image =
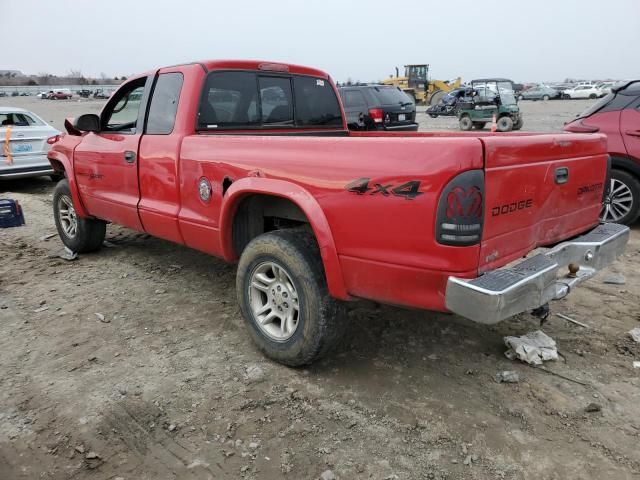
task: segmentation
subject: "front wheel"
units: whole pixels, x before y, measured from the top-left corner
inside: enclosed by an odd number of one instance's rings
[[[468,115],[463,115],[459,120],[459,126],[461,130],[465,131],[469,131],[473,128],[473,123],[471,119]]]
[[[640,181],[635,177],[625,171],[614,169],[612,171],[608,194],[605,199],[601,213],[601,220],[605,222],[611,222],[629,225],[633,223],[640,215]]]
[[[499,132],[508,132],[512,130],[514,125],[513,119],[509,116],[503,116],[498,119],[496,127]]]
[[[59,182],[55,188],[53,196],[53,205],[55,222],[58,233],[64,245],[74,252],[83,253],[94,251],[100,248],[104,240],[106,232],[106,222],[99,220],[78,217],[73,202],[67,178]]]
[[[344,304],[330,297],[318,246],[312,234],[304,230],[293,229],[269,232],[254,238],[244,250],[239,261],[236,283],[237,296],[244,319],[253,340],[261,351],[268,357],[283,364],[294,367],[309,364],[327,354],[341,340],[346,324],[346,310]]]
[[[544,95],[542,98],[543,101],[548,101],[550,99],[549,95]]]

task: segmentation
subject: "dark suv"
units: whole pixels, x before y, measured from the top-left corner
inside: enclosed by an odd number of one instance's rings
[[[415,121],[416,109],[413,100],[405,93],[397,87],[384,85],[368,85],[364,86],[347,86],[338,88],[341,96],[349,129],[356,130],[418,131],[418,125]]]
[[[588,108],[575,119],[565,124],[564,131],[591,133],[599,132],[607,135],[609,153],[611,157],[612,167],[610,184],[606,194],[601,217],[603,221],[631,225],[640,215],[640,80],[635,80],[614,86],[611,92]]]

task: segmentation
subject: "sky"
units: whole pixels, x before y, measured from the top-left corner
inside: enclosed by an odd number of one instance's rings
[[[583,79],[617,79],[640,78],[640,0],[529,0],[525,1],[473,0],[399,2],[391,0],[263,0],[172,0],[0,0],[0,31],[4,40],[0,53],[0,69],[16,69],[28,74],[46,73],[62,75],[78,69],[86,76],[121,76],[188,61],[219,58],[260,59],[307,65],[325,70],[337,81],[375,81],[384,79],[407,63],[429,63],[431,78],[444,80],[460,76],[465,80],[486,76],[507,77],[519,82],[560,81],[567,77]]]

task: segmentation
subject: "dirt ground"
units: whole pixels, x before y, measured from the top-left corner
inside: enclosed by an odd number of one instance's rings
[[[627,253],[612,267],[551,307],[591,326],[586,329],[552,316],[542,329],[557,341],[562,358],[546,364],[547,372],[505,359],[503,337],[537,330],[539,322],[527,314],[489,328],[455,316],[359,303],[351,305],[348,331],[341,346],[330,357],[306,369],[290,369],[266,360],[251,343],[236,305],[234,288],[235,268],[204,254],[116,226],[107,228],[109,247],[69,262],[56,257],[63,247],[55,232],[52,210],[52,183],[46,178],[0,183],[0,196],[18,199],[24,208],[27,226],[0,230],[0,479],[126,479],[315,479],[328,469],[339,479],[640,479],[640,369],[633,369],[633,360],[640,360],[640,347],[626,333],[640,324],[640,225],[635,225]],[[554,130],[589,102],[524,102],[525,129]],[[61,128],[63,116],[99,110],[100,102],[44,101],[29,98],[1,100],[31,109]],[[423,128],[454,128],[451,119],[427,119],[420,113]],[[513,369],[521,376],[518,384],[496,383],[495,374]],[[621,286],[602,282],[614,273],[626,278]]]

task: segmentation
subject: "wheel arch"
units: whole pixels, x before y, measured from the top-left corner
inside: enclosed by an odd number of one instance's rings
[[[623,155],[615,154],[611,154],[611,167],[616,169],[623,170],[637,178],[640,182],[640,161],[630,157]]]
[[[90,217],[81,200],[73,171],[72,163],[70,158],[62,152],[54,150],[50,150],[47,155],[47,157],[54,170],[59,173],[63,173],[68,182],[77,215],[81,217]]]
[[[284,180],[251,177],[238,180],[230,185],[223,198],[220,221],[220,242],[224,259],[230,262],[236,262],[240,255],[234,244],[234,228],[241,207],[246,200],[257,196],[269,199],[276,199],[280,202],[290,202],[295,208],[291,210],[292,217],[296,216],[295,209],[303,214],[314,235],[320,250],[328,288],[333,297],[346,300],[350,298],[345,285],[334,239],[327,219],[322,209],[314,197],[306,190],[300,186]]]

